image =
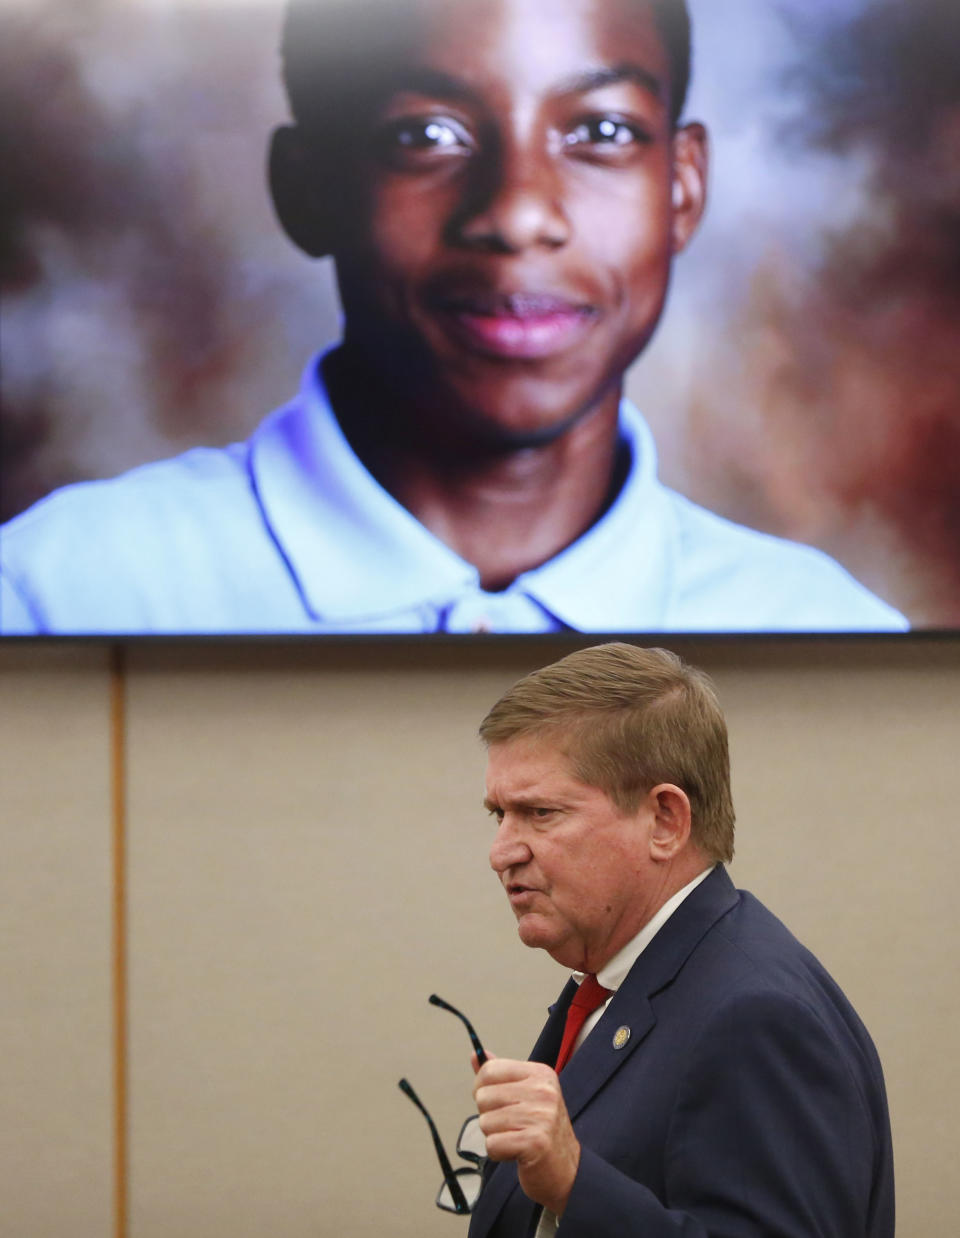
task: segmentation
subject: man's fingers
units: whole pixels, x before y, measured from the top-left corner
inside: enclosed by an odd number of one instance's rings
[[[480,1087],[496,1084],[514,1082],[537,1078],[556,1079],[555,1072],[549,1067],[541,1063],[500,1058],[490,1056],[487,1063],[477,1071],[474,1092]]]
[[[480,1114],[504,1108],[518,1107],[538,1113],[552,1113],[562,1105],[562,1096],[558,1089],[551,1087],[549,1083],[536,1079],[480,1086],[475,1089],[474,1096]]]
[[[535,1164],[550,1152],[550,1141],[539,1131],[525,1129],[520,1131],[511,1130],[485,1135],[488,1159],[496,1161],[516,1161],[520,1164]]]
[[[480,1111],[525,1099],[547,1103],[552,1098],[559,1101],[561,1094],[558,1079],[554,1071],[543,1064],[495,1058],[490,1060],[476,1073],[473,1091],[475,1101]]]
[[[559,1215],[563,1213],[579,1164],[580,1146],[574,1133],[555,1071],[541,1063],[496,1059],[488,1062],[475,1076],[474,1094],[488,1157],[494,1161],[513,1161],[517,1163],[521,1187],[530,1197]]]
[[[530,1069],[531,1063],[506,1063],[503,1070],[489,1071],[485,1068],[478,1075],[474,1090],[474,1096],[484,1135],[501,1134],[506,1131],[520,1131],[538,1127],[551,1128],[565,1112],[565,1106],[555,1073],[548,1069]]]
[[[471,1054],[471,1065],[475,1075],[481,1069],[476,1051]],[[487,1061],[495,1060],[495,1055],[492,1054],[485,1050]]]

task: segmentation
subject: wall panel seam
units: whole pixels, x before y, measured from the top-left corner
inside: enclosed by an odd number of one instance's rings
[[[114,1238],[128,1238],[128,1027],[127,944],[127,810],[126,659],[124,646],[118,642],[111,647],[110,675],[112,889],[113,1034],[114,1138],[113,1192],[114,1196]]]

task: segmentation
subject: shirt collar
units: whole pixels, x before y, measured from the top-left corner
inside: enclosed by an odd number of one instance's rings
[[[616,992],[640,955],[682,903],[709,875],[715,866],[711,865],[666,901],[648,923],[602,968],[596,973],[598,982],[606,989]],[[584,973],[574,972],[574,979],[579,983],[583,980]]]
[[[323,620],[345,622],[398,615],[415,608],[444,603],[454,593],[478,584],[478,572],[431,534],[373,478],[353,452],[331,408],[321,374],[319,357],[305,371],[299,398],[270,416],[255,433],[251,445],[251,470],[268,523],[297,576],[311,611]]]
[[[292,567],[312,614],[327,621],[347,623],[422,610],[433,615],[467,591],[480,591],[478,571],[427,530],[374,479],[351,449],[331,408],[318,357],[306,369],[299,397],[267,419],[252,437],[250,463],[253,480],[270,529]],[[621,404],[620,432],[629,456],[629,471],[620,493],[603,517],[577,541],[544,564],[519,576],[505,593],[529,596],[562,626],[585,631],[653,630],[661,627],[668,599],[674,560],[665,492],[656,479],[656,452],[651,432],[637,410],[625,401]]]

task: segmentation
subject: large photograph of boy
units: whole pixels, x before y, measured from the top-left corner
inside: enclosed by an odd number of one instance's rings
[[[832,6],[738,0],[686,5],[679,0],[276,0],[226,4],[35,0],[2,11],[6,193],[2,213],[4,469],[0,630],[6,633],[725,631],[881,631],[956,626],[960,615],[957,312],[958,18],[946,3],[851,0]]]

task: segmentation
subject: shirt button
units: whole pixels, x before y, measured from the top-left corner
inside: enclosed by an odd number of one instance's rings
[[[493,632],[498,630],[496,606],[492,607],[489,602],[479,591],[457,600],[449,609],[444,630],[455,633],[478,634]]]

